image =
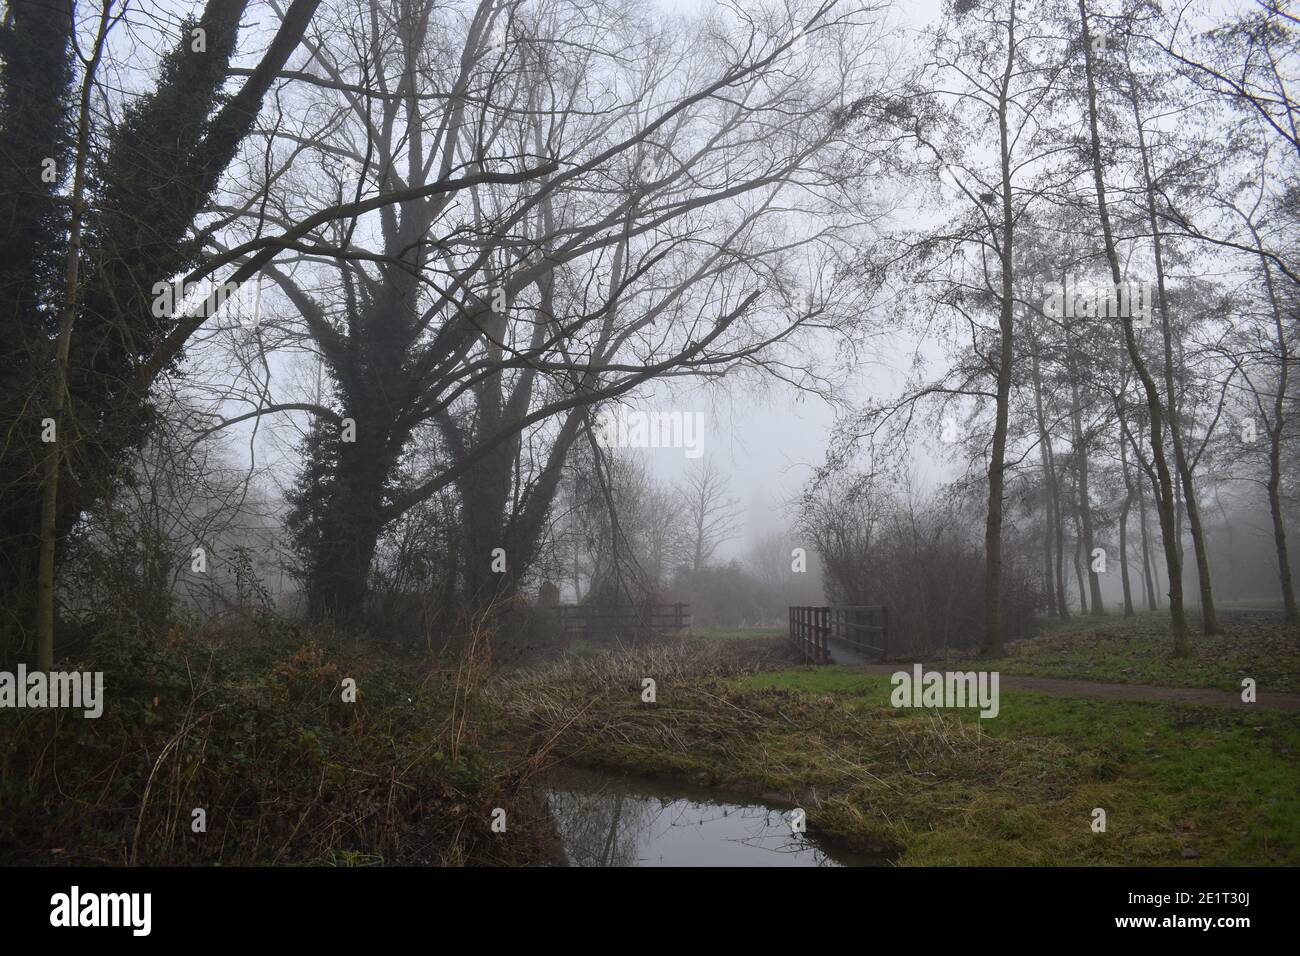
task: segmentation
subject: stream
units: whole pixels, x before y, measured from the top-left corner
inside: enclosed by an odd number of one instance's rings
[[[542,788],[569,866],[839,866],[882,865],[887,861],[826,846],[809,835],[791,832],[787,811],[760,804],[749,798],[733,798],[710,789],[581,770],[565,769],[552,774]]]

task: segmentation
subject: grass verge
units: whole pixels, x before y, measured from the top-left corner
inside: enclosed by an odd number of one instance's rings
[[[1300,692],[1300,639],[1280,626],[1280,619],[1237,613],[1225,614],[1220,636],[1192,635],[1192,657],[1172,658],[1168,615],[1146,614],[1133,618],[1083,619],[1056,625],[1037,638],[1009,643],[1005,657],[979,661],[979,667],[1013,675],[1084,679],[1107,682],[1240,690],[1242,678],[1253,678],[1260,689],[1291,693]]]
[[[1300,862],[1300,721],[1293,715],[1261,711],[1250,714],[1164,705],[1122,704],[1004,692],[1000,717],[982,721],[971,712],[893,709],[888,702],[889,678],[836,667],[762,671],[712,650],[681,646],[630,657],[571,662],[519,678],[499,689],[507,716],[554,745],[556,752],[583,765],[725,787],[780,805],[805,808],[810,830],[860,852],[890,853],[904,865],[1102,865],[1259,864]],[[1107,810],[1107,832],[1093,833],[1094,808]],[[656,703],[642,702],[642,680],[656,680]]]

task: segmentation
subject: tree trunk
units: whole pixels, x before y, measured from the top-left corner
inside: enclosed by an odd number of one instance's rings
[[[1075,512],[1075,548],[1073,554],[1073,561],[1080,602],[1080,613],[1086,617],[1089,613],[1089,604],[1082,563],[1080,557],[1083,547],[1077,512]]]
[[[1043,560],[1041,586],[1049,606],[1054,606],[1054,582],[1052,562],[1054,547],[1054,529],[1051,519],[1052,510],[1046,487],[1046,477],[1044,468],[1044,512],[1043,535]]]
[[[37,667],[44,672],[52,671],[54,655],[54,596],[59,482],[65,433],[64,414],[68,389],[69,357],[77,304],[79,269],[84,212],[85,177],[90,133],[90,103],[95,77],[110,24],[110,5],[104,1],[92,56],[87,65],[80,94],[75,145],[64,294],[58,333],[50,412],[54,433],[45,450],[39,534],[37,609]]]
[[[1158,590],[1153,579],[1153,570],[1150,553],[1148,524],[1145,503],[1145,489],[1139,474],[1136,487],[1139,515],[1142,561],[1144,595],[1148,610],[1154,611],[1158,609]]]
[[[496,599],[512,590],[516,574],[527,560],[513,540],[507,540],[506,515],[509,505],[515,442],[505,442],[495,448],[458,482],[462,506],[464,537],[462,564],[464,584],[463,597],[468,607],[483,609],[491,605]],[[498,548],[505,552],[505,571],[493,571],[493,550]]]
[[[1149,411],[1152,458],[1157,475],[1156,495],[1168,572],[1173,656],[1185,657],[1191,654],[1182,590],[1181,563],[1175,529],[1173,484],[1163,446],[1163,410],[1155,383],[1137,345],[1131,315],[1121,317],[1126,349],[1143,386]],[[1092,59],[1091,39],[1084,0],[1078,0],[1082,32],[1082,45],[1088,94],[1088,113],[1093,174],[1105,247],[1114,286],[1118,289],[1122,281],[1118,255],[1110,222],[1102,166],[1096,83]]]
[[[1077,478],[1078,516],[1081,529],[1089,596],[1090,613],[1095,616],[1105,615],[1105,611],[1101,596],[1099,575],[1093,568],[1094,539],[1089,486],[1089,471],[1088,442],[1082,428],[1080,400],[1077,380],[1072,375],[1071,388],[1072,394],[1071,415],[1075,449],[1075,461]]]
[[[989,485],[985,540],[986,564],[983,654],[999,658],[1003,652],[1004,637],[1001,611],[1002,567],[1002,530],[1004,503],[1005,461],[1014,337],[1013,325],[1014,277],[1011,147],[1008,122],[1008,98],[1015,56],[1016,3],[1012,0],[1007,23],[1007,60],[1001,83],[998,108],[1000,147],[1002,224],[1000,250],[1001,288],[999,315],[1000,347],[997,372],[995,420],[988,473]]]
[[[1064,621],[1071,619],[1066,598],[1063,573],[1064,545],[1059,488],[1050,434],[1047,427],[1042,398],[1042,383],[1039,344],[1031,319],[1029,326],[1032,383],[1034,391],[1036,423],[1039,435],[1040,453],[1047,499],[1047,530],[1045,538],[1046,556],[1046,583],[1049,600],[1053,600],[1057,616]]]
[[[1260,253],[1261,263],[1274,321],[1281,358],[1274,402],[1272,423],[1265,420],[1270,444],[1269,451],[1269,476],[1267,488],[1286,624],[1300,624],[1287,545],[1287,536],[1280,493],[1282,444],[1285,428],[1285,399],[1289,382],[1289,364],[1291,360],[1280,303],[1260,237],[1251,224],[1251,229]]]
[[[1156,210],[1154,186],[1135,84],[1130,76],[1129,91],[1133,109],[1144,178],[1148,218],[1151,226],[1165,362],[1164,370],[1170,431],[1181,488],[1186,505],[1189,530],[1191,534],[1198,576],[1202,615],[1202,632],[1207,635],[1218,634],[1218,625],[1212,592],[1208,558],[1200,512],[1194,488],[1192,470],[1186,453],[1178,407],[1178,393],[1175,386],[1171,323],[1169,313],[1163,256],[1162,236]]]
[[[308,590],[309,612],[314,619],[353,624],[361,619],[365,610],[370,573],[379,537],[386,523],[383,509],[386,480],[396,456],[389,449],[394,447],[385,428],[369,417],[364,418],[356,417],[356,441],[340,443],[335,482],[324,502],[318,541],[314,550]]]
[[[1119,445],[1121,454],[1121,467],[1126,493],[1120,510],[1119,521],[1119,543],[1124,607],[1123,614],[1125,618],[1135,617],[1129,569],[1128,538],[1127,528],[1129,515],[1134,497],[1123,435],[1121,434]]]

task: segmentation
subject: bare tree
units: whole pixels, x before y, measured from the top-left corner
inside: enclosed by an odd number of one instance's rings
[[[295,0],[269,45],[235,91],[223,91],[248,0],[208,0],[198,18],[184,17],[180,39],[162,58],[157,86],[129,103],[120,118],[109,115],[116,91],[94,79],[102,63],[129,68],[138,61],[130,51],[120,63],[115,49],[102,46],[108,23],[125,22],[131,30],[150,17],[123,19],[104,6],[87,55],[81,51],[74,3],[60,1],[10,3],[3,26],[0,121],[8,148],[0,174],[5,217],[23,235],[6,241],[0,296],[18,334],[5,339],[4,390],[20,442],[6,445],[0,480],[4,490],[0,530],[6,541],[0,584],[20,633],[30,612],[36,620],[40,661],[52,655],[52,601],[58,542],[122,472],[118,465],[146,437],[150,422],[149,390],[205,319],[204,308],[169,329],[156,321],[151,306],[154,283],[196,266],[203,246],[201,219],[233,156],[256,119],[263,98],[292,53],[321,0]],[[50,406],[36,396],[52,390],[56,437],[53,442],[26,442],[26,435],[39,433]],[[76,104],[68,104],[70,81],[77,72],[83,78]],[[31,606],[31,578],[37,577],[37,609]],[[68,197],[56,194],[73,169]],[[198,267],[191,279],[208,274],[212,264]],[[62,268],[51,268],[55,252]]]
[[[358,53],[347,58],[314,35],[305,42],[312,59],[305,74],[328,123],[309,135],[268,129],[268,137],[312,145],[323,214],[300,216],[295,182],[274,193],[265,216],[294,240],[275,263],[266,262],[256,235],[231,249],[264,268],[302,316],[302,329],[335,386],[308,453],[327,463],[334,475],[307,518],[318,530],[309,588],[317,615],[352,616],[363,607],[375,544],[386,525],[444,488],[455,487],[462,506],[463,592],[468,601],[513,586],[535,557],[565,461],[594,404],[624,395],[655,378],[759,368],[803,325],[850,316],[857,287],[828,281],[848,255],[847,231],[861,221],[834,155],[848,140],[842,84],[862,82],[863,56],[844,39],[855,19],[829,19],[830,3],[810,6],[803,24],[810,42],[840,45],[834,81],[812,83],[818,61],[794,59],[791,23],[712,23],[691,41],[658,38],[627,2],[580,11],[568,0],[520,6],[491,0],[465,4],[435,33],[434,4],[421,0],[400,11],[349,21]],[[413,449],[429,441],[446,449],[435,471],[418,477],[401,472]],[[309,407],[297,397],[263,403],[254,416]],[[815,224],[790,216],[794,200],[826,212]],[[507,555],[507,571],[492,570],[498,548]]]
[[[1146,396],[1151,450],[1157,494],[1157,503],[1168,571],[1171,625],[1175,656],[1189,656],[1188,629],[1183,602],[1182,579],[1182,562],[1175,523],[1173,486],[1164,446],[1164,429],[1166,418],[1157,386],[1138,345],[1131,315],[1121,317],[1125,345]],[[1114,288],[1119,289],[1123,279],[1108,209],[1102,154],[1097,85],[1093,63],[1094,51],[1085,0],[1078,0],[1078,13],[1082,30],[1081,46],[1086,70],[1088,115],[1093,176],[1106,253]]]
[[[738,503],[730,494],[728,481],[710,457],[705,456],[689,471],[680,488],[683,505],[682,511],[686,526],[686,559],[692,571],[698,573],[709,564],[720,546],[734,539],[740,532],[742,511]]]
[[[78,100],[69,219],[65,279],[61,314],[58,329],[49,417],[46,422],[52,432],[46,438],[39,530],[39,562],[37,596],[37,665],[43,671],[52,671],[54,651],[54,600],[59,484],[68,424],[64,417],[69,381],[69,360],[80,291],[79,274],[82,235],[86,211],[86,182],[91,132],[91,100],[109,32],[122,13],[114,14],[114,0],[103,0],[89,56],[77,49],[84,71]]]
[[[1295,326],[1284,319],[1287,312],[1293,315],[1298,311],[1296,286],[1279,283],[1274,276],[1275,265],[1266,252],[1266,232],[1288,225],[1285,210],[1279,210],[1281,223],[1269,223],[1264,213],[1269,148],[1262,146],[1259,155],[1261,174],[1249,206],[1243,209],[1230,199],[1223,203],[1237,215],[1249,233],[1258,253],[1258,271],[1263,283],[1263,302],[1266,321],[1245,322],[1225,344],[1223,351],[1244,380],[1250,406],[1242,452],[1249,456],[1254,450],[1255,414],[1260,420],[1267,443],[1267,475],[1265,487],[1269,508],[1285,619],[1289,624],[1300,623],[1287,542],[1288,536],[1282,500],[1283,455],[1290,422],[1287,406],[1295,348]]]

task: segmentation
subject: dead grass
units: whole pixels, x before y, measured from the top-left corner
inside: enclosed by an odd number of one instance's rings
[[[903,716],[889,709],[866,709],[833,696],[739,687],[736,680],[758,668],[715,647],[678,647],[559,664],[499,685],[493,692],[507,716],[553,748],[554,754],[581,764],[640,774],[659,774],[749,794],[772,805],[799,806],[808,811],[809,828],[860,852],[898,854],[916,828],[926,829],[986,799],[986,792],[1052,798],[1046,768],[1054,768],[1058,777],[1073,774],[1068,749],[1050,740],[991,738],[979,725],[942,712]],[[656,680],[656,703],[641,700],[643,677]]]

